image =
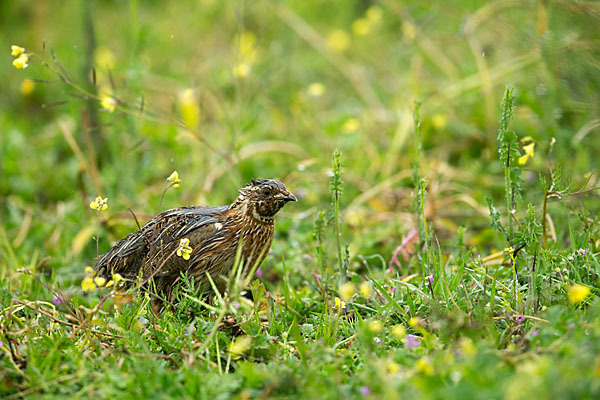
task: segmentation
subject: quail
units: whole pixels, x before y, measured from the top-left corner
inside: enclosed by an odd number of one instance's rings
[[[274,216],[288,202],[297,200],[296,196],[286,189],[285,185],[277,180],[267,179],[254,180],[241,189],[237,198],[230,206],[212,207],[189,206],[164,211],[138,230],[130,234],[118,242],[108,251],[99,257],[96,266],[97,275],[109,279],[115,274],[119,274],[128,282],[134,282],[140,275],[145,280],[150,280],[152,290],[158,294],[157,298],[171,301],[173,289],[182,273],[186,273],[201,285],[207,285],[207,272],[215,282],[222,276],[228,274],[235,262],[237,249],[241,245],[242,267],[242,276],[245,276],[254,265],[262,263],[272,243],[274,232]],[[155,300],[152,307],[159,310],[163,307],[161,300]]]

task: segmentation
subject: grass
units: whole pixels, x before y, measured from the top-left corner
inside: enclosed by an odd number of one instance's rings
[[[480,6],[468,1],[400,4],[395,2],[200,2],[144,3],[133,1],[72,4],[1,4],[0,72],[7,82],[0,93],[0,391],[2,398],[323,398],[599,398],[600,352],[600,231],[597,165],[598,85],[598,9],[594,4],[493,2]],[[264,264],[247,280],[232,271],[227,295],[209,300],[188,278],[177,291],[178,305],[156,317],[148,299],[138,292],[120,293],[118,286],[83,292],[81,284],[98,254],[137,227],[129,208],[142,224],[160,210],[190,204],[222,205],[234,200],[237,188],[256,177],[280,178],[301,200],[284,208],[277,217],[275,242]],[[31,55],[27,70],[14,69],[9,45],[23,45]],[[108,209],[99,213],[88,206],[96,196],[108,197]],[[177,169],[182,187],[165,190],[166,178]]]

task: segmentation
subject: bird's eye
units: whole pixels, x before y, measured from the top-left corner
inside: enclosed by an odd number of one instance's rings
[[[271,194],[271,188],[269,187],[265,187],[262,189],[262,193],[265,195],[267,195]]]

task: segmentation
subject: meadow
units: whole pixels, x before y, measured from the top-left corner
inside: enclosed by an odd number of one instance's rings
[[[175,2],[109,0],[69,2],[0,2],[0,162],[0,398],[28,398],[353,399],[600,399],[600,181],[598,174],[600,147],[600,2],[553,1],[300,1],[188,0]],[[252,178],[280,179],[300,200],[278,212],[272,249],[253,277],[230,274],[226,293],[206,292],[185,275],[177,291],[177,302],[155,316],[149,295],[140,289],[124,290],[121,282],[96,280],[93,270],[98,255],[161,211],[190,204],[218,206],[231,203]]]

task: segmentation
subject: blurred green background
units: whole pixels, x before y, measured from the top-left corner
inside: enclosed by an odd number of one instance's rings
[[[473,245],[494,246],[484,195],[502,196],[502,166],[497,160],[496,134],[500,100],[506,87],[514,87],[518,105],[513,125],[519,137],[531,136],[536,143],[535,154],[524,167],[525,188],[531,201],[541,203],[542,188],[537,177],[562,164],[563,174],[581,186],[597,167],[600,90],[599,3],[563,1],[457,1],[424,3],[417,1],[133,1],[7,1],[0,3],[0,73],[4,78],[0,93],[0,215],[5,254],[17,265],[35,265],[42,257],[51,256],[50,267],[81,271],[83,265],[93,264],[95,217],[87,205],[97,195],[108,197],[110,207],[103,227],[101,250],[136,227],[126,208],[130,207],[143,222],[156,213],[165,178],[176,169],[183,181],[182,189],[166,193],[163,209],[189,204],[224,205],[234,200],[238,189],[254,177],[280,178],[302,201],[282,212],[278,239],[290,241],[298,253],[312,249],[311,226],[321,209],[328,209],[331,154],[336,147],[343,152],[343,219],[351,254],[379,252],[387,259],[403,233],[415,225],[411,177],[414,154],[413,104],[420,100],[424,148],[421,171],[428,179],[427,214],[441,240],[454,237],[458,225],[468,225],[467,240]],[[27,69],[18,71],[11,64],[10,47],[14,43],[34,54]],[[109,96],[120,105],[112,113],[98,101]],[[58,79],[60,74],[70,77],[76,88]],[[597,202],[589,205],[591,214],[598,211]]]
[[[600,114],[600,2],[564,1],[347,1],[309,0],[275,1],[38,0],[0,2],[0,317],[0,393],[45,398],[294,398],[418,398],[469,399],[591,398],[600,391],[598,220],[600,212],[598,169]],[[191,204],[216,206],[230,203],[251,178],[279,178],[300,200],[279,212],[273,246],[252,289],[255,303],[243,299],[231,312],[235,323],[217,331],[213,313],[189,296],[155,320],[143,295],[101,306],[99,293],[82,293],[84,267],[95,263],[98,216],[88,205],[97,196],[107,197],[109,208],[100,215],[99,252],[137,228],[128,208],[144,223],[161,209]],[[529,244],[512,263],[505,247],[513,246],[492,229],[486,196],[494,199],[499,218],[507,224],[504,167],[498,156],[497,134],[501,100],[506,88],[514,88],[517,106],[510,127],[517,133],[520,154],[530,153],[520,168],[524,196],[516,198],[515,229]],[[415,102],[419,102],[423,146],[419,174],[427,179],[424,213],[433,230],[430,246],[419,250],[408,232],[417,226],[412,168],[415,161]],[[342,150],[341,237],[334,234],[331,208],[332,152]],[[544,181],[559,169],[575,194],[550,198],[544,213]],[[25,70],[12,66],[11,44],[25,47],[30,63]],[[161,197],[168,176],[177,169],[182,185]],[[339,285],[343,278],[355,283],[361,293],[344,297]],[[387,269],[396,248],[408,255],[395,269]],[[244,358],[230,350],[240,336],[247,339]],[[350,262],[339,267],[337,240]],[[539,233],[545,214],[548,240]],[[89,334],[94,326],[103,336]]]

